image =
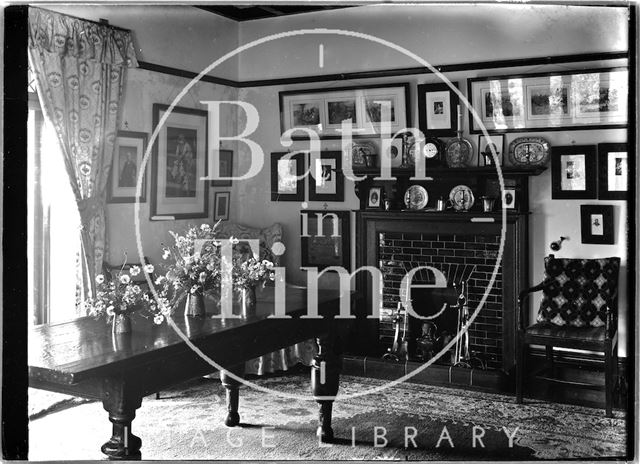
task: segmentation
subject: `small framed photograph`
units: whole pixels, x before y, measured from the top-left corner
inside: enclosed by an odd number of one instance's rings
[[[613,205],[581,205],[581,235],[582,243],[587,244],[614,244],[613,209]]]
[[[271,154],[271,201],[304,201],[305,197],[304,183],[305,163],[305,153],[298,153],[280,152]]]
[[[552,199],[595,199],[597,195],[597,174],[596,147],[593,145],[585,145],[577,146],[564,146],[554,147],[553,151],[551,167],[552,167]]]
[[[208,112],[203,110],[179,107],[174,107],[165,124],[161,127],[156,141],[153,146],[151,207],[150,211],[152,219],[162,216],[178,219],[207,218],[209,213],[208,207],[209,195],[209,182],[201,179],[207,175],[207,140]],[[157,127],[161,119],[170,106],[162,104],[153,104],[153,127]]]
[[[495,152],[499,165],[502,166],[504,157],[504,141],[505,137],[504,134],[494,134],[488,138],[483,135],[479,135],[478,144],[478,166],[495,166],[492,148]]]
[[[380,209],[382,205],[382,187],[370,187],[367,198],[367,209]]]
[[[381,142],[381,160],[380,164],[382,165],[382,159],[385,158],[389,159],[390,166],[393,168],[402,167],[404,153],[403,152],[403,138],[397,137],[391,140],[387,140],[388,145],[383,145]],[[387,151],[383,150],[382,146],[388,146]]]
[[[214,199],[214,221],[223,220],[228,220],[229,218],[230,192],[215,192]]]
[[[340,266],[350,271],[350,211],[304,210],[301,214],[301,263],[303,267],[316,267],[321,270],[331,266]]]
[[[215,150],[212,157],[213,163],[217,162],[219,166],[220,177],[233,177],[233,150],[219,149],[216,156]],[[211,180],[211,187],[228,187],[232,186],[232,179],[224,179],[220,180]]]
[[[502,199],[502,204],[505,209],[516,209],[516,190],[507,188],[503,190]]]
[[[107,190],[108,194],[107,199],[108,203],[134,203],[136,199],[136,188],[139,172],[146,148],[147,140],[147,133],[128,131],[118,131],[115,148],[112,161],[112,166]],[[138,200],[143,204],[146,200],[146,172],[142,178],[141,194]]]
[[[342,159],[341,152],[322,152],[318,155],[312,155],[310,160],[311,172],[311,176],[309,176],[309,201],[344,201],[344,175],[342,171]]]
[[[418,94],[419,128],[426,137],[440,137],[455,136],[457,129],[457,110],[459,98],[457,94],[445,83],[436,83],[434,84],[424,84],[418,85]],[[451,83],[457,87],[458,86],[456,82]]]
[[[628,145],[625,143],[603,143],[598,145],[598,171],[599,175],[598,198],[608,200],[626,200],[628,196],[628,179],[629,175],[628,154]]]

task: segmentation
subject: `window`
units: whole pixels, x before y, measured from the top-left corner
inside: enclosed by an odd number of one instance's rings
[[[28,279],[30,320],[32,324],[53,323],[67,321],[82,315],[78,303],[79,276],[78,265],[81,254],[80,217],[54,130],[44,117],[36,93],[29,93],[28,134],[28,252],[29,274]]]

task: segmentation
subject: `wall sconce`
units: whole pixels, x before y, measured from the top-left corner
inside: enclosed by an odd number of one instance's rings
[[[568,237],[564,237],[562,235],[558,241],[551,242],[550,247],[552,251],[558,251],[561,249],[562,243],[564,240],[568,240]]]

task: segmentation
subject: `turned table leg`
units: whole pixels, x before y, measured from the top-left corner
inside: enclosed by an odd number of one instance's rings
[[[331,426],[333,398],[337,394],[339,386],[339,374],[341,370],[341,359],[335,337],[331,335],[317,339],[319,351],[312,364],[311,381],[313,394],[319,405],[319,425],[317,431],[317,435],[322,442],[328,443],[332,441],[334,437],[333,430]]]
[[[227,370],[220,371],[220,377],[222,385],[225,387],[226,393],[226,401],[228,413],[224,424],[231,427],[237,426],[240,422],[240,417],[238,412],[239,400],[239,389],[241,382],[228,375],[229,371],[239,377],[244,376],[244,364],[235,366],[227,371]]]
[[[104,408],[109,414],[109,419],[112,424],[112,436],[106,443],[102,445],[101,450],[111,460],[140,460],[142,440],[132,433],[132,422],[135,417],[135,410],[141,406],[142,397],[126,391],[124,384],[115,382],[114,384],[106,380],[103,401]]]

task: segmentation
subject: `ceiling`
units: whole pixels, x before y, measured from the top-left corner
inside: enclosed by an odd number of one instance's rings
[[[340,6],[328,5],[279,4],[269,5],[265,4],[243,5],[231,6],[227,4],[225,5],[199,5],[196,7],[237,21],[245,21],[305,13],[343,8],[349,7],[345,5]]]

